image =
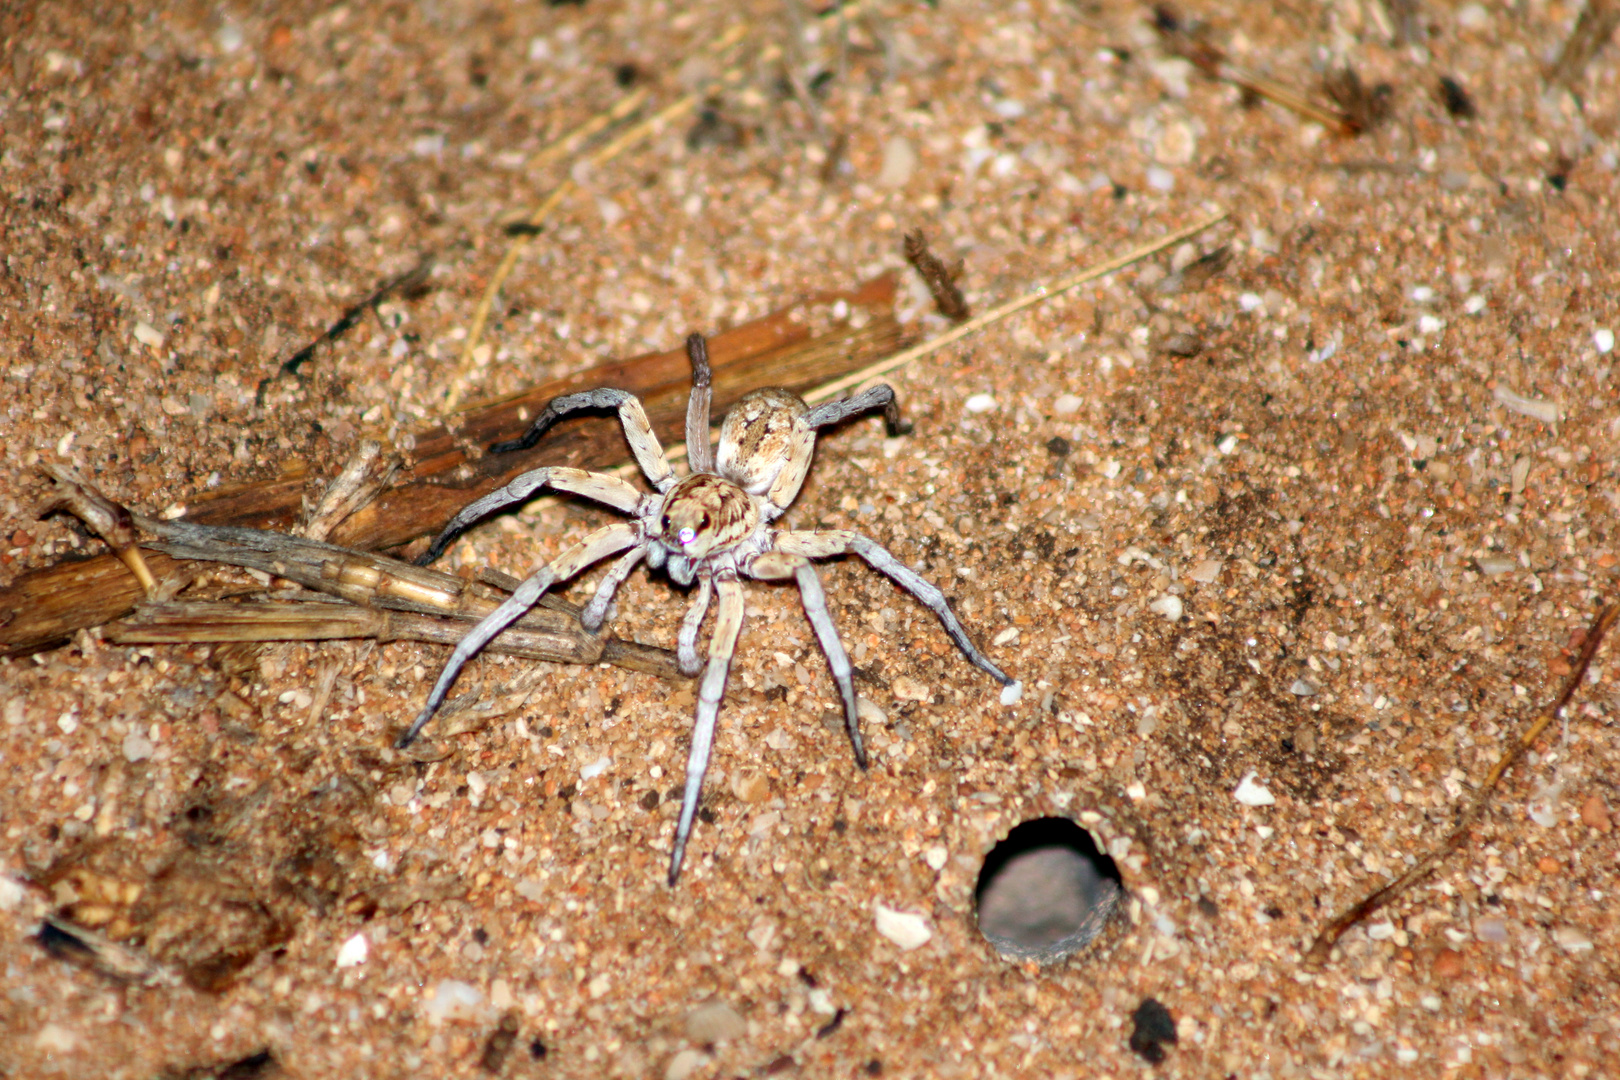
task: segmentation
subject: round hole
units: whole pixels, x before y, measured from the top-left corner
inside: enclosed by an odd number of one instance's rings
[[[1121,896],[1121,877],[1114,861],[1100,850],[1091,835],[1068,818],[1046,817],[1021,823],[989,853],[979,875],[976,892],[979,929],[1002,956],[1048,962],[1062,959],[1086,947],[1102,929]]]

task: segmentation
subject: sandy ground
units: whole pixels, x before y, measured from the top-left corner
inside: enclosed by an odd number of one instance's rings
[[[1371,0],[1205,13],[1231,60],[1312,92],[1340,64],[1394,88],[1389,121],[1352,139],[1208,79],[1162,50],[1145,7],[1110,3],[878,4],[842,29],[790,4],[470,4],[98,5],[45,1],[0,13],[0,582],[98,544],[59,518],[35,521],[44,461],[70,461],[115,498],[151,514],[304,458],[318,480],[373,434],[393,439],[436,416],[448,389],[474,398],[758,317],[804,293],[903,267],[902,233],[923,228],[979,310],[1226,207],[1232,217],[1192,245],[1000,324],[893,377],[915,433],[889,441],[875,418],[828,435],[791,523],[864,529],[946,587],[974,637],[1025,686],[1016,704],[956,655],[927,612],[860,564],[829,567],[826,587],[872,704],[870,772],[853,767],[827,670],[790,590],[755,584],[703,814],[678,888],[664,884],[692,692],[625,671],[475,662],[462,689],[532,683],[523,704],[408,761],[387,748],[438,672],[443,650],[410,644],[127,648],[81,633],[69,647],[0,663],[0,1076],[300,1076],[1599,1076],[1619,1054],[1614,644],[1455,857],[1313,967],[1302,954],[1322,925],[1440,839],[1508,740],[1556,690],[1616,575],[1617,80],[1612,46],[1566,91],[1541,74],[1579,13],[1571,3],[1417,5],[1400,25]],[[1045,815],[1075,817],[1117,858],[1129,899],[1093,950],[1047,967],[998,959],[975,928],[972,887],[986,851],[1015,824]],[[656,109],[735,60],[742,77],[630,153],[591,169],[511,276],[474,365],[457,370],[474,308],[508,244],[499,220],[533,207],[570,167],[530,160],[559,135],[643,85]],[[525,571],[610,515],[555,502],[482,527],[442,565]],[[43,916],[70,904],[190,983],[119,983],[41,948]],[[347,306],[430,251],[439,259],[426,295],[391,302],[256,402],[259,383]],[[636,576],[618,601],[619,632],[671,645],[686,599],[664,579]],[[1143,999],[1167,1006],[1180,1038],[1153,1067],[1127,1045]],[[1171,272],[1224,243],[1231,263],[1201,289]],[[900,308],[926,334],[946,326],[914,283]],[[705,47],[747,18],[744,51],[713,59]],[[1473,115],[1437,90],[1444,75],[1466,91]]]

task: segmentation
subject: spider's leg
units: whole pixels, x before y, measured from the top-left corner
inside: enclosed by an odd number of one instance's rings
[[[640,401],[627,391],[610,388],[600,388],[579,393],[561,396],[549,402],[524,435],[518,439],[494,444],[490,448],[490,453],[503,453],[531,448],[556,420],[568,412],[591,408],[616,408],[633,455],[650,482],[662,492],[675,481],[674,475],[652,430]]]
[[[685,675],[694,676],[698,674],[701,665],[696,646],[697,637],[709,606],[712,593],[712,579],[706,574],[700,577],[698,594],[684,615],[677,643],[677,658],[679,670]]]
[[[867,760],[860,732],[857,702],[852,680],[852,667],[828,609],[825,593],[814,566],[801,555],[788,555],[778,551],[765,553],[752,561],[744,572],[763,580],[793,578],[798,585],[807,618],[828,661],[830,670],[844,705],[847,729],[858,765],[865,770]]]
[[[627,578],[646,553],[646,546],[638,544],[619,559],[610,569],[599,584],[591,600],[582,611],[580,618],[581,625],[589,633],[596,633],[601,627],[605,619],[608,607],[617,589]]]
[[[775,538],[775,549],[813,559],[848,553],[856,554],[873,567],[890,578],[934,612],[953,641],[968,660],[1006,686],[1014,681],[976,648],[948,604],[941,590],[898,559],[875,541],[861,534],[847,530],[829,530],[820,532],[779,532]]]
[[[704,336],[698,332],[688,336],[686,344],[693,371],[692,384],[686,420],[686,443],[689,468],[691,473],[713,473],[715,464],[713,451],[710,439],[710,419],[712,375]]]
[[[894,390],[887,384],[878,384],[851,398],[836,400],[810,409],[805,416],[805,421],[814,429],[832,425],[879,407],[883,407],[886,433],[890,437],[897,437],[911,432],[911,425],[902,420]]]
[[[589,565],[639,542],[639,532],[633,524],[618,523],[598,530],[529,577],[498,607],[481,621],[458,642],[422,709],[409,728],[396,742],[396,747],[403,748],[410,744],[439,707],[463,666],[494,637],[527,612],[554,583],[571,578]]]
[[[671,887],[676,884],[700,800],[704,775],[709,764],[718,712],[743,619],[744,601],[741,586],[734,578],[722,578],[714,584],[719,596],[717,621],[711,642],[709,661],[700,685],[682,806],[677,826],[668,879]]]
[[[580,495],[627,513],[635,513],[643,496],[635,487],[614,476],[565,467],[542,467],[519,475],[507,484],[468,504],[447,524],[425,552],[415,560],[417,565],[427,565],[435,561],[459,534],[489,514],[528,501],[544,488]]]

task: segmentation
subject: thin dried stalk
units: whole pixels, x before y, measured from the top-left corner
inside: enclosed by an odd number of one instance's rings
[[[1234,85],[1246,92],[1267,100],[1342,135],[1353,136],[1365,129],[1364,121],[1349,113],[1333,110],[1317,104],[1303,93],[1285,84],[1231,62],[1224,52],[1161,8],[1157,25],[1167,51],[1190,62],[1211,78]]]
[[[1349,929],[1403,894],[1434,870],[1439,863],[1462,846],[1463,840],[1486,811],[1502,778],[1564,710],[1583,681],[1601,642],[1620,614],[1620,605],[1610,605],[1601,614],[1587,635],[1579,658],[1554,703],[1542,712],[1526,731],[1504,751],[1476,793],[1474,799],[1445,840],[1421,858],[1401,876],[1379,889],[1332,920],[1318,936],[1306,955],[1307,963],[1320,964],[1327,960],[1340,937]]]
[[[424,641],[453,644],[505,598],[495,589],[395,559],[274,532],[135,518],[138,526],[163,538],[149,547],[177,559],[223,563],[267,573],[341,599],[347,603],[276,601],[241,604],[210,602],[144,604],[130,620],[107,627],[105,636],[116,643],[203,641],[318,640],[340,638]],[[670,678],[679,677],[671,652],[584,631],[579,622],[579,608],[550,595],[490,644],[496,652],[573,664],[609,663]]]
[[[807,402],[816,403],[828,400],[919,358],[929,355],[981,329],[1030,307],[1054,298],[1081,285],[1115,272],[1178,244],[1224,220],[1229,214],[1223,209],[1200,221],[1114,258],[1061,278],[1049,285],[1039,286],[1025,295],[973,318],[935,337],[887,358],[864,369],[831,381],[804,395]]]

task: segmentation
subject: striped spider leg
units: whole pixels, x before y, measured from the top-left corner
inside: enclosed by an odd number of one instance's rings
[[[816,430],[881,407],[891,435],[902,431],[892,388],[880,384],[852,398],[811,408],[789,390],[764,388],[745,395],[723,420],[717,448],[709,441],[710,373],[704,340],[695,333],[687,342],[695,376],[686,419],[689,475],[677,481],[635,397],[607,388],[559,398],[549,404],[524,438],[492,447],[496,451],[530,446],[558,416],[582,408],[616,408],[637,461],[657,492],[647,495],[612,477],[565,468],[537,468],[466,507],[448,524],[421,561],[434,559],[456,535],[483,516],[530,499],[545,487],[593,499],[630,515],[633,520],[597,530],[537,572],[459,642],[420,714],[397,745],[409,744],[435,712],[462,666],[499,632],[535,604],[547,589],[606,557],[619,555],[581,616],[587,630],[599,628],[613,593],[639,562],[666,571],[677,584],[698,586],[677,638],[677,662],[684,673],[701,676],[682,801],[667,880],[676,884],[699,805],[719,711],[744,618],[743,578],[794,582],[844,705],[848,732],[858,765],[866,768],[850,662],[834,625],[813,559],[855,553],[931,609],[967,659],[1005,685],[1013,681],[975,647],[940,591],[874,541],[850,531],[804,532],[770,528],[798,496],[813,458]],[[717,609],[706,662],[699,657],[698,636],[712,602]]]

